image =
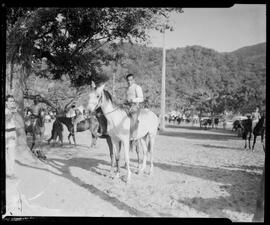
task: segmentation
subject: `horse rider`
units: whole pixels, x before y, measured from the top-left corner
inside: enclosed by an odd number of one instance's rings
[[[40,113],[41,105],[40,106],[39,101],[36,99],[34,99],[34,103],[29,109],[29,110],[31,113],[31,118],[33,119],[32,121],[33,125],[35,125],[38,118],[40,118],[39,111]]]
[[[127,112],[131,119],[131,127],[130,140],[134,140],[136,138],[137,134],[137,130],[139,122],[138,119],[139,110],[141,107],[141,103],[145,102],[144,101],[143,92],[141,87],[135,82],[134,75],[130,73],[131,74],[126,75],[126,79],[128,86],[126,90],[126,101],[125,105],[128,106]]]
[[[254,128],[258,122],[261,117],[259,110],[259,109],[258,105],[255,110],[252,114],[252,129],[254,129]]]

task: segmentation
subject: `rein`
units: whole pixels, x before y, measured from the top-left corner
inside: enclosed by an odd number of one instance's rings
[[[120,108],[118,107],[114,108],[112,111],[105,113],[102,111],[102,113],[95,113],[93,114],[99,117],[102,115],[104,115],[104,116],[109,114],[117,110],[118,109]],[[100,107],[104,93],[100,96],[98,103],[95,108],[94,111],[95,111]]]
[[[101,112],[103,113],[96,113],[96,114],[98,117],[102,115],[104,115],[104,116],[109,114],[117,110],[118,109],[120,108],[118,107],[116,107],[116,108],[109,112],[105,113]]]

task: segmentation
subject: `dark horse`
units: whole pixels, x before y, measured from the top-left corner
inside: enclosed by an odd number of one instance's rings
[[[247,147],[247,140],[248,138],[248,143],[249,149],[251,149],[250,142],[252,134],[254,135],[254,139],[252,147],[252,150],[254,150],[254,148],[256,141],[257,136],[261,136],[261,141],[263,148],[264,152],[265,150],[264,141],[265,123],[265,118],[263,115],[259,120],[257,124],[255,126],[253,130],[252,127],[252,120],[249,118],[245,120],[242,121],[241,124],[243,130],[242,137],[245,141],[245,150]]]
[[[90,131],[92,136],[92,140],[91,147],[97,146],[96,145],[97,138],[101,138],[106,139],[109,148],[112,168],[114,167],[114,160],[113,147],[112,142],[110,137],[107,133],[107,121],[101,109],[102,108],[95,109],[95,113],[91,114],[90,117],[82,121],[77,124],[77,132],[80,132],[88,130]],[[72,118],[64,117],[66,116],[61,116],[57,115],[55,120],[57,120],[65,125],[70,133],[69,133],[68,138],[70,145],[71,143],[70,138],[72,135],[74,143],[76,146],[76,141],[74,133],[74,126],[72,122]],[[52,130],[52,137],[54,135]]]
[[[265,119],[264,114],[259,120],[255,127],[254,127],[253,131],[254,139],[252,148],[253,150],[256,142],[256,140],[257,136],[261,136],[261,141],[263,148],[264,152],[265,150],[264,140],[265,128]]]
[[[41,149],[41,145],[43,141],[45,129],[45,110],[44,108],[40,108],[39,112],[37,117],[33,115],[26,117],[25,124],[25,130],[26,134],[29,133],[31,134],[32,138],[32,143],[30,149],[32,152],[36,142],[37,136],[39,136],[39,146],[40,150],[37,150],[36,153],[38,157],[42,158],[46,158],[44,154],[42,153]]]

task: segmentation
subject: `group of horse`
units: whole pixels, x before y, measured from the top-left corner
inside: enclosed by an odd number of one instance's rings
[[[254,148],[256,141],[257,137],[260,136],[261,138],[261,142],[264,152],[265,150],[264,140],[266,125],[265,117],[263,114],[255,126],[252,125],[252,119],[250,118],[245,119],[241,120],[235,120],[233,123],[233,125],[232,130],[237,132],[237,135],[243,139],[245,140],[245,144],[244,148],[247,149],[247,147],[250,149],[254,150]],[[253,135],[253,140],[252,149],[251,146],[251,139]]]
[[[80,132],[90,130],[92,137],[91,147],[95,146],[98,137],[106,139],[109,149],[111,161],[111,173],[114,172],[114,168],[116,165],[116,177],[119,177],[120,170],[120,166],[119,162],[121,149],[124,149],[125,161],[127,172],[127,177],[126,181],[130,182],[131,174],[129,164],[129,153],[130,149],[136,149],[138,164],[138,174],[144,172],[146,167],[147,153],[148,151],[150,154],[150,169],[149,174],[152,174],[153,170],[153,155],[155,139],[158,130],[159,120],[155,113],[146,108],[140,109],[138,113],[138,123],[136,135],[132,140],[130,134],[132,129],[131,125],[130,118],[124,108],[113,103],[110,93],[104,89],[105,84],[98,86],[98,88],[93,82],[91,89],[88,95],[88,100],[84,107],[88,112],[90,116],[77,124],[77,132]],[[40,149],[44,138],[45,124],[45,109],[41,108],[37,118],[29,117],[25,117],[25,129],[26,133],[30,133],[32,137],[31,151],[33,151],[38,136]],[[52,140],[56,141],[57,136],[63,145],[63,138],[62,134],[63,128],[63,124],[66,126],[69,132],[68,139],[71,144],[70,137],[73,137],[74,144],[76,145],[76,140],[72,118],[68,118],[62,113],[58,113],[53,124],[50,138],[48,144]],[[143,155],[143,161],[140,169],[139,149],[142,149]],[[97,130],[101,128],[101,135]]]
[[[212,128],[210,127],[215,128],[213,127],[217,128],[219,123],[219,118],[212,118],[214,119],[208,118],[202,118],[200,121],[200,127],[202,127],[206,130],[208,128]]]

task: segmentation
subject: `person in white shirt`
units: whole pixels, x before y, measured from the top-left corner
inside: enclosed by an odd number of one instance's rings
[[[66,116],[67,118],[71,118],[73,126],[74,126],[74,133],[78,132],[77,131],[76,115],[76,106],[74,103],[68,111],[67,110]]]
[[[131,119],[131,140],[133,140],[136,136],[136,129],[137,131],[139,121],[138,120],[138,112],[141,106],[141,104],[139,104],[144,102],[143,92],[142,89],[139,85],[135,83],[134,75],[133,74],[129,74],[127,75],[126,76],[126,80],[128,84],[128,86],[126,92],[126,105],[129,106],[128,113]]]
[[[261,117],[259,110],[259,109],[258,105],[255,110],[252,114],[252,129],[255,127]]]
[[[6,163],[6,175],[11,178],[15,178],[14,169],[15,160],[16,140],[16,133],[15,116],[16,112],[17,114],[17,109],[14,98],[11,94],[6,96],[5,117],[5,137]]]

